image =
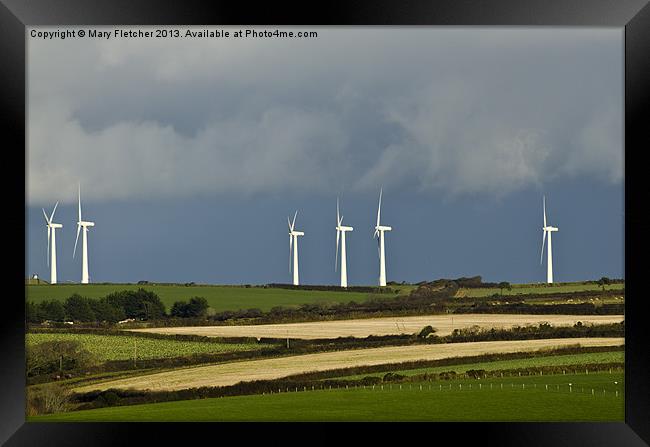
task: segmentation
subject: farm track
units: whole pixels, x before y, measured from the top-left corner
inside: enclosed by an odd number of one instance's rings
[[[75,388],[74,392],[85,392],[113,388],[151,390],[176,390],[206,386],[226,386],[247,381],[276,379],[295,374],[369,365],[389,364],[420,360],[438,360],[444,358],[474,356],[486,354],[533,351],[541,349],[555,348],[578,344],[585,347],[596,346],[619,346],[624,344],[624,338],[567,338],[517,341],[500,341],[423,345],[388,347],[331,352],[249,361],[244,361],[188,368],[108,381]]]
[[[344,337],[357,337],[364,338],[371,335],[417,334],[423,327],[430,325],[436,329],[436,335],[443,336],[451,334],[453,329],[468,328],[476,325],[482,328],[508,328],[546,322],[554,326],[562,326],[573,325],[578,321],[597,324],[618,323],[624,320],[624,315],[536,315],[514,314],[464,314],[460,315],[441,315],[360,319],[297,323],[256,325],[226,326],[172,327],[139,329],[132,331],[169,334],[199,335],[217,337],[247,337],[317,339]]]

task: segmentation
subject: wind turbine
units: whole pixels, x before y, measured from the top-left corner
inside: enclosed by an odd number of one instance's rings
[[[44,209],[42,209],[46,222],[48,238],[48,264],[50,267],[50,284],[57,284],[57,275],[56,252],[56,229],[64,226],[53,222],[53,218],[58,205],[57,201],[50,217],[48,217]]]
[[[384,234],[385,231],[391,231],[392,227],[380,225],[381,197],[382,199],[383,187],[380,191],[379,204],[378,208],[377,219],[374,236],[378,238],[378,245],[380,264],[379,282],[379,286],[386,286],[386,278],[385,257]]]
[[[294,230],[295,226],[295,222],[298,210],[296,211],[292,222],[289,221],[289,216],[287,219],[289,228],[290,246],[290,250],[289,271],[292,272],[291,263],[291,258],[293,254],[293,285],[299,285],[298,262],[298,236],[304,236],[304,232]]]
[[[77,244],[80,232],[83,227],[82,248],[82,275],[81,284],[89,284],[88,263],[88,253],[87,236],[88,228],[94,226],[96,223],[88,221],[83,221],[81,211],[80,188],[79,184],[78,216],[77,227],[77,232],[73,254],[73,258],[75,257]]]
[[[559,230],[557,227],[547,225],[546,213],[545,204],[545,195],[543,201],[543,220],[544,226],[542,227],[543,233],[543,237],[542,248],[540,258],[540,264],[542,264],[544,248],[545,241],[547,232],[548,234],[547,259],[547,283],[552,285],[553,281],[552,252],[552,232],[555,232]]]
[[[347,288],[347,273],[346,250],[346,240],[345,233],[349,231],[353,231],[353,227],[346,226],[342,226],[343,216],[340,216],[339,211],[339,201],[337,197],[337,206],[336,247],[335,272],[338,264],[339,237],[341,241],[341,278],[340,283],[341,287]]]

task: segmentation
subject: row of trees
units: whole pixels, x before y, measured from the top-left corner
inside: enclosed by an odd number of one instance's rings
[[[113,323],[127,319],[150,320],[155,320],[167,317],[165,306],[158,296],[153,292],[141,288],[135,291],[127,290],[112,293],[102,298],[96,299],[89,298],[74,294],[64,301],[52,300],[44,301],[39,303],[27,302],[27,321],[31,323],[41,323],[45,321],[61,322],[65,321],[84,322],[106,322]],[[180,301],[173,304],[171,311],[171,317],[201,317],[207,314],[208,304],[206,299],[201,297],[195,297],[186,302]]]

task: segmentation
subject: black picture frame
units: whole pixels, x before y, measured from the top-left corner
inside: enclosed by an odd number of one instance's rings
[[[251,430],[249,424],[200,424],[56,423],[25,423],[25,355],[24,351],[25,311],[22,299],[25,265],[6,263],[12,273],[7,281],[12,286],[5,289],[1,331],[0,385],[2,389],[0,428],[0,441],[10,445],[132,445],[138,442],[185,441],[204,435],[217,442],[227,442],[226,432],[239,442],[255,435],[280,442],[299,442],[302,435],[313,437],[317,432],[321,441],[340,439],[337,429],[344,427],[367,439],[382,439],[392,434],[403,440],[442,443],[446,438],[462,444],[470,441],[499,446],[569,445],[602,446],[645,445],[650,442],[650,401],[648,337],[644,322],[642,285],[645,271],[642,260],[648,251],[648,223],[643,214],[648,189],[645,183],[643,157],[647,144],[646,130],[650,97],[650,7],[647,0],[464,0],[424,1],[350,0],[317,3],[215,2],[156,0],[120,0],[96,2],[85,0],[0,0],[0,98],[4,120],[0,120],[3,137],[3,191],[10,193],[12,206],[5,208],[5,217],[10,223],[11,254],[25,252],[26,236],[22,242],[14,236],[27,217],[17,211],[24,206],[26,180],[18,169],[26,154],[26,33],[25,26],[199,24],[280,25],[462,25],[617,27],[625,29],[625,277],[626,282],[625,423],[462,423],[400,424],[330,424],[324,429],[322,424],[260,424],[259,429]]]

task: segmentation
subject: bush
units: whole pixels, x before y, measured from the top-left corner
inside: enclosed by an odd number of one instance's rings
[[[476,370],[475,370],[471,369],[473,370],[468,370],[466,371],[466,375],[471,378],[476,379],[482,378],[486,376],[486,372],[484,369]]]
[[[27,390],[27,414],[30,416],[41,414],[64,412],[68,409],[68,405],[71,399],[71,393],[65,388],[59,384],[47,384],[39,389],[30,386]]]
[[[32,376],[51,373],[57,371],[72,370],[91,366],[96,362],[90,352],[83,348],[81,343],[77,341],[48,341],[32,346],[27,345],[26,350],[26,367],[28,376]]]
[[[399,381],[405,378],[405,376],[397,373],[389,372],[384,375],[382,380],[385,382],[398,381]]]
[[[435,333],[436,331],[432,326],[428,325],[423,328],[418,335],[419,338],[426,338],[430,335]]]

